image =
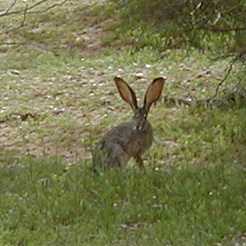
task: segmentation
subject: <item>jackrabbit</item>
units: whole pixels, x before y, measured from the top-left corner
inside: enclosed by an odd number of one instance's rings
[[[136,96],[132,88],[122,79],[115,76],[114,81],[121,97],[125,101],[130,105],[134,113],[133,118],[129,121],[121,124],[113,128],[108,132],[105,135],[96,146],[92,154],[93,158],[93,168],[120,167],[126,165],[130,158],[134,158],[141,169],[143,166],[143,161],[141,157],[144,152],[152,146],[153,134],[152,127],[147,118],[148,113],[152,104],[158,100],[161,94],[165,80],[164,78],[156,78],[149,86],[145,94],[143,107],[138,107]]]

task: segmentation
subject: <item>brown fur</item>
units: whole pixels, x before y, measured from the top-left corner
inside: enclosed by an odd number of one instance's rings
[[[141,157],[145,151],[151,147],[153,139],[153,132],[151,124],[147,119],[148,112],[152,104],[158,100],[161,94],[165,79],[161,78],[158,78],[153,81],[148,88],[145,95],[143,107],[139,108],[137,102],[135,94],[131,87],[126,82],[120,78],[116,77],[114,80],[121,97],[125,101],[130,105],[134,112],[132,120],[121,124],[113,128],[108,132],[105,135],[97,145],[93,152],[93,168],[102,167],[102,168],[109,167],[121,167],[127,164],[130,158],[134,158],[139,166],[139,167],[143,167],[143,161]]]

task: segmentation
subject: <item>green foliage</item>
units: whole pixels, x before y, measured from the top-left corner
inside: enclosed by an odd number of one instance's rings
[[[111,170],[99,176],[93,174],[86,163],[68,167],[58,160],[36,160],[28,158],[18,160],[18,165],[13,166],[5,165],[1,167],[0,178],[0,214],[1,224],[0,229],[1,243],[5,245],[79,245],[140,245],[161,245],[166,244],[181,245],[211,245],[221,242],[225,239],[230,241],[235,233],[246,231],[245,194],[245,173],[235,165],[225,164],[207,168],[188,167],[180,169],[173,168],[168,171],[156,171],[146,170],[144,173],[133,169],[129,170]]]
[[[211,48],[215,46],[223,51],[238,51],[244,49],[245,51],[245,42],[241,41],[245,39],[246,23],[245,15],[246,9],[245,2],[232,0],[228,1],[213,1],[209,0],[201,1],[195,0],[184,1],[156,0],[152,1],[136,0],[123,1],[121,0],[112,0],[119,12],[124,27],[134,30],[143,27],[151,27],[155,32],[160,34],[162,38],[160,40],[164,39],[165,47],[177,48],[186,45],[192,46],[200,49]],[[142,37],[140,34],[139,36],[140,40]]]

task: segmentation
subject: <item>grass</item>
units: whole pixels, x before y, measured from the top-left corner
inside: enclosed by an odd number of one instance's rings
[[[13,166],[6,165],[2,167],[0,175],[1,199],[0,207],[1,221],[0,233],[2,245],[104,245],[181,245],[214,245],[219,242],[231,240],[234,235],[245,231],[246,227],[245,198],[245,174],[238,166],[227,163],[210,167],[183,167],[179,169],[173,168],[164,171],[147,169],[144,173],[136,169],[118,170],[112,170],[99,176],[94,176],[86,163],[68,167],[59,160],[39,160],[28,158],[20,160]]]
[[[0,46],[0,84],[0,245],[184,245],[234,245],[243,241],[246,230],[245,195],[246,131],[245,106],[239,103],[229,107],[214,108],[177,106],[167,107],[163,99],[152,110],[149,117],[154,129],[155,141],[150,151],[145,156],[145,172],[138,170],[133,162],[124,170],[112,170],[96,176],[90,171],[91,159],[90,149],[106,131],[131,116],[130,109],[120,99],[116,92],[112,79],[116,74],[124,77],[136,91],[141,100],[147,86],[154,77],[167,76],[168,80],[164,88],[164,94],[171,97],[184,98],[207,98],[213,94],[217,84],[223,76],[229,60],[213,61],[210,53],[202,53],[196,50],[167,50],[160,53],[159,44],[159,37],[144,36],[140,42],[141,46],[132,47],[121,37],[116,36],[117,43],[110,34],[110,21],[103,14],[99,14],[100,6],[92,10],[87,6],[79,6],[75,5],[66,5],[55,11],[35,16],[29,16],[26,28],[7,36],[12,40],[24,43],[19,46]],[[222,89],[230,89],[240,80],[243,84],[245,73],[238,74],[236,65],[234,71],[229,77]],[[101,36],[105,43],[97,43]],[[4,22],[2,27],[12,22]],[[141,37],[136,31],[135,36]],[[148,45],[154,42],[154,46]]]

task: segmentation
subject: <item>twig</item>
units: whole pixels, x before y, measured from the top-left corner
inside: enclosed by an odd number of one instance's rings
[[[25,25],[27,14],[28,12],[28,15],[33,14],[43,13],[48,11],[56,7],[61,6],[70,0],[64,0],[60,2],[57,2],[53,4],[42,10],[37,10],[29,11],[44,3],[48,1],[49,0],[43,0],[36,3],[30,6],[27,3],[25,7],[25,8],[21,10],[15,11],[10,12],[10,11],[14,6],[17,1],[18,0],[14,0],[16,1],[12,3],[11,7],[8,8],[4,13],[0,14],[0,17],[3,16],[11,15],[15,14],[19,14],[23,12],[23,19],[20,25],[16,27],[12,28],[8,29],[10,30],[3,31],[3,33],[7,33],[18,30],[19,29],[25,26]]]
[[[50,0],[42,0],[38,2],[33,4],[34,5],[29,5],[28,9],[27,7],[27,11],[28,11]],[[21,9],[22,10],[10,11],[6,12],[2,14],[2,16],[6,16],[19,14],[22,13],[23,10]],[[0,16],[1,18],[1,14]]]
[[[233,68],[233,65],[246,54],[246,52],[242,52],[237,56],[232,59],[227,69],[225,76],[221,79],[216,88],[214,95],[212,97],[205,99],[197,100],[178,98],[174,98],[166,96],[164,98],[164,102],[169,105],[184,105],[188,106],[197,105],[207,105],[205,106],[211,105],[211,102],[218,101],[216,98],[217,98],[219,91],[220,88],[223,84],[228,78]]]
[[[14,0],[10,6],[4,11],[1,13],[0,12],[0,17],[7,15],[8,15],[8,14],[15,5],[16,5],[17,1],[18,0]]]
[[[64,0],[58,3],[56,3],[50,6],[43,10],[31,11],[30,10],[29,14],[33,14],[46,12],[56,7],[62,6],[64,4],[70,0]]]
[[[5,32],[5,33],[9,33],[10,32],[15,31],[25,26],[26,18],[28,10],[28,6],[27,3],[23,13],[23,17],[22,21],[19,26],[13,28],[6,31]]]
[[[27,10],[29,14],[35,13],[39,13],[47,11],[55,7],[63,5],[66,2],[70,0],[63,0],[62,2],[58,3],[56,3],[48,7],[44,10],[36,11],[29,11],[32,10],[40,5],[45,4],[43,3],[50,1],[48,0],[42,0],[38,2],[28,6]],[[10,11],[14,6],[12,3],[13,7],[10,8],[10,6],[7,10],[0,14],[0,17],[5,16],[14,15],[22,13],[23,10]],[[17,0],[14,1],[17,2]]]
[[[233,66],[238,59],[240,57],[236,56],[230,63],[226,73],[222,80],[219,82],[216,88],[215,94],[207,100],[209,101],[209,102],[215,99],[218,95],[218,93],[220,88],[227,79],[229,76],[232,70]]]

